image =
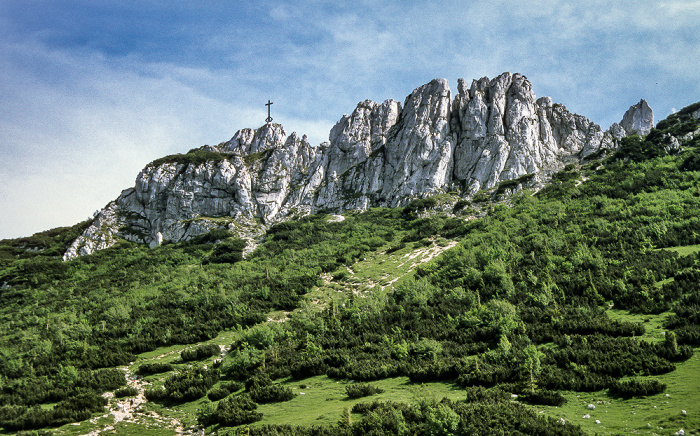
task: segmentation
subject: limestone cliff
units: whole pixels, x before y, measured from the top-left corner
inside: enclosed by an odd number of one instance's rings
[[[605,131],[584,117],[570,112],[547,97],[537,99],[527,78],[519,74],[505,73],[491,80],[485,77],[468,83],[460,78],[455,97],[444,79],[435,80],[414,90],[402,104],[393,100],[377,103],[369,101],[360,102],[351,115],[344,115],[331,130],[328,142],[315,146],[295,133],[288,136],[281,125],[269,123],[257,129],[241,129],[228,142],[157,160],[146,166],[138,176],[134,187],[126,190],[98,214],[89,228],[71,246],[63,258],[68,259],[110,246],[121,238],[154,246],[166,241],[182,241],[215,228],[226,228],[242,235],[259,234],[271,224],[322,210],[340,213],[350,210],[364,210],[373,206],[400,206],[413,198],[453,191],[467,198],[479,191],[497,186],[500,182],[527,176],[531,188],[541,187],[552,174],[568,164],[615,148],[617,140],[629,134],[647,132],[653,125],[653,114],[644,100],[631,108],[620,123]]]

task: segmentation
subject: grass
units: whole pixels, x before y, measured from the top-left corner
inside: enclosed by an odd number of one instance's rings
[[[178,433],[174,430],[165,428],[154,422],[147,425],[139,423],[134,423],[122,421],[114,425],[112,420],[103,419],[98,422],[98,425],[94,425],[87,422],[82,422],[78,425],[69,424],[61,427],[54,432],[55,436],[76,436],[90,434],[99,434],[100,432],[106,434],[115,434],[121,436],[172,436]]]
[[[199,410],[204,405],[210,402],[206,396],[194,401],[180,404],[172,407],[166,407],[154,402],[147,402],[145,409],[152,413],[151,414],[159,416],[167,421],[175,419],[181,423],[182,427],[186,429],[193,426],[197,425],[196,417]]]
[[[259,405],[258,411],[263,413],[263,420],[250,425],[275,424],[287,424],[304,426],[333,424],[339,421],[344,410],[359,402],[371,402],[376,400],[415,403],[433,400],[438,401],[445,397],[456,400],[464,397],[462,388],[450,383],[413,383],[406,377],[391,378],[369,382],[385,391],[381,393],[363,398],[351,399],[347,396],[345,388],[349,381],[331,379],[326,376],[317,376],[301,380],[287,379],[281,381],[281,384],[292,388],[296,395],[292,400],[285,402]],[[148,402],[148,409],[165,418],[178,419],[185,429],[196,423],[196,414],[204,405],[212,403],[205,397],[198,400],[168,408]],[[361,420],[361,415],[353,414],[352,420]]]
[[[633,314],[626,310],[615,309],[611,309],[606,312],[610,319],[623,322],[631,322],[641,324],[645,327],[645,334],[640,338],[650,342],[659,342],[664,340],[665,336],[663,333],[667,330],[662,326],[665,320],[672,312],[667,312],[656,315]]]
[[[249,426],[268,424],[287,424],[307,426],[315,424],[320,425],[333,424],[340,420],[342,412],[347,408],[352,408],[354,404],[362,402],[371,402],[376,400],[415,403],[427,400],[439,400],[445,397],[456,400],[464,397],[462,389],[452,383],[413,383],[406,377],[391,378],[369,382],[385,391],[381,393],[363,398],[351,399],[346,395],[345,387],[350,382],[345,380],[339,381],[323,376],[318,376],[300,380],[289,379],[282,381],[283,385],[291,387],[297,395],[290,401],[278,403],[260,405],[257,410],[263,413],[263,420]],[[181,406],[184,410],[193,408],[194,402]],[[361,415],[352,414],[352,420],[361,420]],[[199,400],[202,404],[209,400]]]
[[[337,305],[342,305],[353,294],[363,297],[383,298],[384,293],[390,292],[392,286],[400,280],[406,280],[412,276],[416,266],[434,258],[444,251],[456,245],[456,241],[448,240],[440,237],[427,246],[422,246],[416,243],[407,243],[405,247],[390,253],[386,251],[391,247],[397,245],[402,238],[408,232],[397,232],[394,236],[393,240],[373,251],[365,253],[363,258],[350,266],[342,266],[332,274],[325,277],[325,284],[314,288],[304,296],[305,300],[318,309],[325,308],[331,300]],[[334,275],[338,278],[330,277]]]
[[[159,427],[147,426],[140,424],[124,422],[119,422],[114,428],[114,432],[121,436],[142,436],[140,435],[149,436],[170,436],[178,434],[175,430]]]
[[[190,364],[194,362],[182,362],[180,359],[180,352],[186,349],[194,348],[200,345],[209,344],[223,345],[227,347],[234,341],[239,332],[233,329],[220,332],[218,336],[208,341],[201,342],[196,344],[184,345],[175,345],[158,348],[152,351],[140,354],[136,360],[130,366],[130,370],[135,373],[141,364],[148,363],[158,363],[185,364]],[[211,364],[214,360],[219,358],[218,355],[197,362],[203,362]]]
[[[96,419],[80,422],[78,426],[74,423],[62,426],[54,430],[54,435],[67,436],[75,436],[87,434],[93,431],[98,431],[113,423],[112,419],[104,417],[101,417]]]
[[[685,256],[699,252],[700,252],[700,245],[691,245],[689,246],[680,246],[676,247],[664,248],[664,250],[676,252],[681,256]]]
[[[609,397],[605,391],[589,393],[577,392],[563,392],[568,401],[562,408],[537,406],[536,411],[580,425],[587,433],[601,435],[635,434],[658,435],[672,435],[682,428],[686,434],[700,434],[700,364],[699,347],[692,358],[677,365],[677,369],[671,373],[654,377],[668,386],[665,393],[643,398],[622,399]],[[597,407],[593,410],[588,410],[588,404],[593,404]],[[591,415],[589,419],[582,418],[587,414]],[[687,415],[682,414],[681,410],[686,410]],[[595,420],[600,420],[601,424],[596,424]]]

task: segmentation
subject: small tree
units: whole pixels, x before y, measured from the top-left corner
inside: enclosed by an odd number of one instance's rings
[[[540,359],[542,354],[534,344],[530,344],[524,348],[523,352],[524,360],[522,365],[527,377],[527,386],[530,390],[530,392],[534,392],[537,384],[537,379],[541,371],[541,364]]]
[[[456,433],[459,427],[460,417],[455,411],[446,404],[441,403],[434,407],[429,408],[426,414],[426,425],[428,430],[428,434],[437,436],[438,435],[452,435]]]

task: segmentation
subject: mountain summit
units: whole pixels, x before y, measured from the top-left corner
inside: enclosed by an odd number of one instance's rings
[[[182,155],[167,156],[148,164],[137,176],[135,186],[126,190],[97,214],[92,223],[64,254],[65,260],[111,246],[120,238],[155,246],[165,241],[180,242],[219,227],[241,233],[258,233],[271,224],[323,210],[339,213],[379,206],[398,207],[414,198],[450,192],[469,198],[479,191],[497,186],[500,182],[517,179],[535,190],[566,165],[615,149],[619,139],[631,134],[646,134],[653,126],[653,112],[644,100],[629,109],[620,124],[614,124],[606,131],[583,116],[572,113],[547,97],[537,99],[527,78],[520,74],[504,73],[493,79],[485,77],[468,83],[461,78],[454,98],[446,79],[437,79],[416,89],[402,103],[392,100],[378,103],[367,100],[359,103],[351,115],[344,115],[331,130],[328,141],[313,147],[305,137],[293,133],[288,136],[281,125],[268,123],[257,129],[241,129],[228,141],[215,146],[204,146]]]

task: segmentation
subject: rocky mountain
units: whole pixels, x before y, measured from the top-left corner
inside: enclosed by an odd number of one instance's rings
[[[520,74],[504,73],[493,79],[484,77],[469,84],[461,78],[454,97],[446,79],[437,79],[416,89],[401,103],[391,99],[379,104],[368,100],[358,104],[352,114],[343,116],[331,130],[328,141],[315,147],[294,132],[288,136],[281,125],[269,123],[257,129],[241,129],[227,142],[156,160],[145,167],[136,178],[136,183],[98,213],[86,231],[75,240],[63,257],[68,259],[112,246],[119,237],[154,246],[166,241],[183,241],[216,228],[225,228],[243,235],[260,234],[268,225],[322,210],[338,213],[378,206],[398,207],[414,198],[449,192],[468,199],[479,191],[495,187],[501,182],[516,179],[535,189],[543,186],[551,175],[565,166],[615,149],[618,139],[631,134],[646,134],[653,126],[653,112],[644,100],[629,109],[619,125],[615,123],[606,131],[583,116],[572,113],[547,97],[537,99],[527,78]]]

